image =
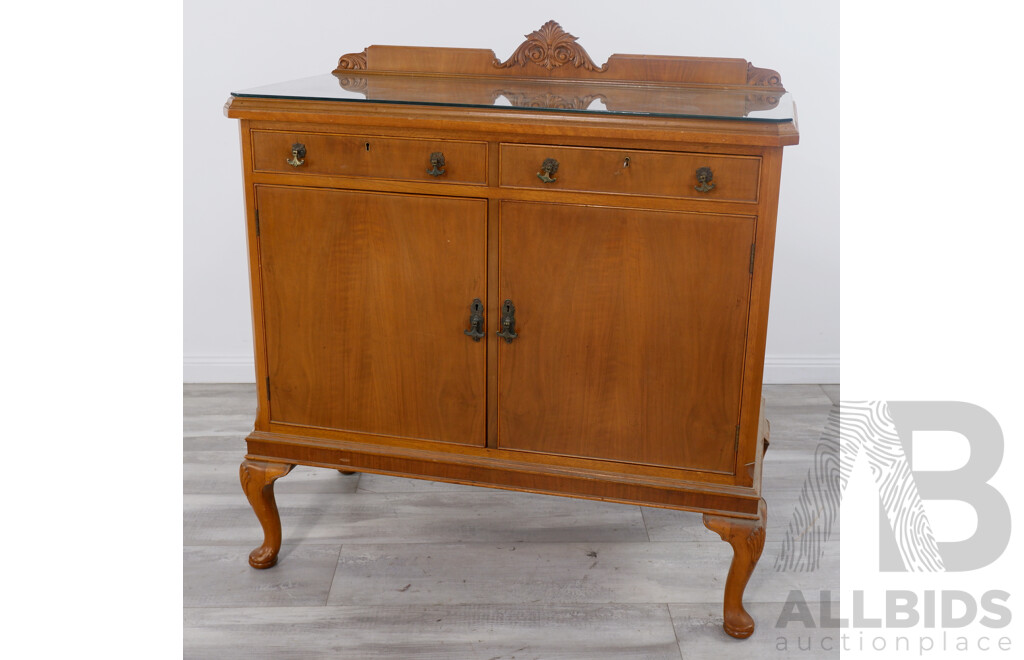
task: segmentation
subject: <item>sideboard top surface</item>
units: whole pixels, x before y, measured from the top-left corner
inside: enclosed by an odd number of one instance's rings
[[[582,113],[589,115],[632,115],[664,117],[720,119],[753,122],[785,123],[794,121],[794,106],[790,93],[773,96],[751,94],[742,89],[695,87],[696,86],[569,80],[542,80],[392,73],[365,73],[341,77],[326,74],[233,92],[233,97],[439,106],[445,107],[495,108],[535,111]]]

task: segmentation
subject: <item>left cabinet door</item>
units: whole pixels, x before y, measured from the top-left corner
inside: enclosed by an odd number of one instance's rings
[[[466,336],[473,299],[480,298],[486,310],[486,202],[482,200],[259,185],[255,188],[259,218],[259,253],[271,422],[370,434],[481,446],[485,445],[486,342]]]

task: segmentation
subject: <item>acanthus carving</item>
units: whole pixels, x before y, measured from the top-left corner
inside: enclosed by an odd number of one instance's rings
[[[557,22],[550,20],[539,29],[525,36],[527,40],[521,44],[508,60],[500,63],[496,58],[493,65],[498,68],[522,67],[529,63],[544,67],[549,70],[568,64],[590,71],[604,72],[608,65],[598,67],[583,48],[577,42],[576,37],[564,31]]]
[[[754,67],[751,63],[748,62],[747,71],[747,85],[762,87],[760,86],[782,88],[781,77],[779,73],[773,70]]]
[[[367,52],[365,48],[362,52],[346,54],[340,57],[336,69],[331,73],[336,73],[352,70],[365,70],[367,67]]]

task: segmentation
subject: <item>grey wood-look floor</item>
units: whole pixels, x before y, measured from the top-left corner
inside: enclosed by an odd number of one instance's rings
[[[776,571],[775,564],[829,413],[839,396],[839,386],[796,385],[764,387],[773,440],[764,467],[764,495],[769,507],[767,540],[761,560],[746,590],[746,604],[758,625],[754,636],[744,642],[727,637],[721,627],[721,602],[732,549],[703,525],[699,514],[364,474],[344,476],[333,470],[300,467],[275,483],[285,538],[278,566],[261,572],[250,568],[245,558],[262,540],[261,529],[238,484],[238,471],[255,411],[254,385],[186,385],[184,389],[184,657],[189,658],[428,658],[442,660],[684,658],[838,658],[837,631],[776,626],[791,590],[799,590],[815,614],[821,590],[839,594],[839,524],[833,529],[817,571]]]

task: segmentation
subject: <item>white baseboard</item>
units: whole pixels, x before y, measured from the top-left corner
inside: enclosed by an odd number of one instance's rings
[[[207,355],[203,356],[184,356],[184,362],[183,377],[184,383],[255,383],[254,359],[251,353],[242,355],[220,356]]]
[[[840,355],[768,355],[765,360],[764,379],[765,384],[835,384],[840,382]],[[185,356],[184,361],[184,383],[255,383],[254,361],[252,355],[235,355],[233,356]]]
[[[840,355],[766,355],[763,380],[764,384],[840,384]]]

